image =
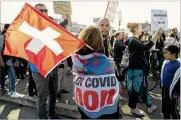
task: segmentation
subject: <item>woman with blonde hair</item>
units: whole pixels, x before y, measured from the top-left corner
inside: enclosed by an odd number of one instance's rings
[[[137,117],[141,117],[145,116],[136,109],[136,103],[137,105],[140,90],[144,87],[144,91],[143,91],[145,95],[143,96],[146,96],[144,101],[146,104],[148,108],[148,113],[149,113],[153,112],[156,108],[156,106],[152,104],[149,93],[147,85],[147,81],[148,69],[149,65],[145,55],[145,52],[151,49],[155,43],[157,39],[157,38],[161,33],[162,30],[160,29],[153,38],[149,42],[145,43],[142,42],[139,38],[139,37],[142,33],[142,26],[138,23],[129,23],[127,26],[132,34],[134,35],[128,39],[125,44],[129,45],[128,46],[129,51],[130,55],[129,60],[129,65],[127,71],[126,79],[128,92],[129,92],[129,102],[128,104],[131,109],[130,108],[130,113]]]
[[[87,45],[80,49],[79,51],[72,55],[73,66],[72,70],[73,74],[74,90],[74,94],[75,102],[77,103],[79,112],[80,112],[82,120],[83,119],[109,119],[113,118],[114,119],[118,119],[120,115],[119,114],[119,105],[118,101],[120,97],[119,93],[120,87],[120,85],[117,79],[116,80],[115,72],[110,62],[106,56],[97,52],[98,51],[103,48],[103,42],[102,38],[101,33],[98,27],[96,26],[90,25],[92,26],[88,26],[82,30],[79,36],[79,40],[80,39],[87,44]]]

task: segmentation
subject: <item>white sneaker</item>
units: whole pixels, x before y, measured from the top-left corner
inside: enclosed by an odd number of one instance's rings
[[[135,109],[130,109],[130,113],[134,115],[133,116],[142,118],[143,116],[144,118],[143,112],[142,114],[139,110]]]
[[[148,108],[148,113],[151,113],[157,109],[157,106],[156,105],[152,105],[152,106]]]
[[[9,96],[12,98],[21,98],[25,95],[20,94],[16,92],[14,92]]]

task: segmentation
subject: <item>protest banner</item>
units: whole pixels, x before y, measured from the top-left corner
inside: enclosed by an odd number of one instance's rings
[[[167,11],[165,10],[152,10],[151,13],[151,31],[156,31],[160,28],[162,28],[164,30],[168,30],[168,18]]]
[[[115,74],[101,75],[90,76],[86,75],[79,76],[78,74],[74,73],[73,74],[73,78],[75,93],[75,99],[76,103],[80,106],[85,106],[86,110],[90,112],[98,112],[99,110],[104,108],[104,106],[111,106],[115,104],[115,100],[117,97],[119,93],[119,82],[118,82],[116,77]]]
[[[111,22],[115,22],[114,21],[116,14],[119,3],[118,1],[109,1],[107,7],[105,14],[104,18],[105,17],[108,18]]]
[[[54,11],[55,14],[59,14],[63,16],[64,18],[65,16],[67,20],[68,18],[68,26],[72,26],[72,22],[71,17],[72,13],[71,2],[69,1],[53,1],[53,5]]]

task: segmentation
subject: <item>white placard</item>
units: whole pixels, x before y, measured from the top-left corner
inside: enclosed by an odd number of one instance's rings
[[[164,30],[168,30],[168,18],[167,11],[165,10],[152,10],[151,13],[151,29],[152,31],[156,31],[160,28],[162,28]]]
[[[106,19],[107,18],[112,22],[114,22],[115,17],[119,3],[118,1],[109,1],[108,4],[105,15]]]

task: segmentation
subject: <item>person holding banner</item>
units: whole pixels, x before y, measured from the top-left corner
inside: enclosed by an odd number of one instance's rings
[[[148,113],[152,113],[157,107],[156,106],[152,104],[149,93],[147,85],[147,74],[148,76],[147,70],[149,65],[148,64],[145,54],[145,52],[151,49],[156,42],[157,38],[161,33],[162,30],[160,29],[152,39],[152,40],[146,43],[144,43],[139,39],[138,38],[142,33],[142,28],[141,24],[137,23],[129,23],[127,27],[131,30],[129,31],[134,35],[131,37],[127,39],[129,40],[125,42],[127,42],[130,55],[129,60],[129,64],[126,77],[127,87],[129,95],[129,102],[128,104],[131,109],[130,108],[130,113],[137,117],[143,117],[144,115],[137,110],[136,107],[137,104],[140,91],[140,88],[144,87],[144,91],[146,98],[145,102],[148,108]]]
[[[73,72],[74,94],[75,101],[78,105],[78,109],[81,115],[81,119],[119,119],[120,114],[119,113],[119,100],[120,96],[119,92],[121,87],[115,75],[115,71],[112,66],[112,65],[109,60],[106,56],[97,52],[97,51],[101,50],[103,46],[103,42],[101,33],[98,27],[99,26],[95,26],[91,25],[93,26],[88,26],[82,30],[79,36],[79,40],[80,39],[87,44],[87,45],[74,54],[72,55],[73,67],[72,72]]]

